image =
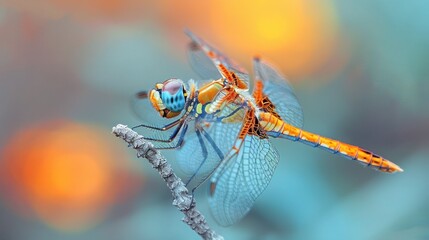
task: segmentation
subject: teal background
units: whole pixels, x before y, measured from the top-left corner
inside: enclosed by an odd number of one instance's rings
[[[429,24],[429,1],[377,1],[333,1],[332,6],[337,26],[337,45],[331,50],[339,62],[334,69],[321,67],[316,71],[300,72],[290,79],[304,110],[304,129],[368,149],[400,165],[406,172],[391,175],[377,172],[323,151],[285,140],[273,141],[281,156],[280,162],[270,185],[257,201],[249,215],[236,225],[226,228],[217,225],[211,217],[206,198],[206,185],[196,195],[197,204],[215,230],[227,239],[429,239],[429,137]],[[54,5],[51,1],[40,2],[40,8],[20,2],[1,1],[0,7],[0,148],[5,149],[17,133],[59,120],[82,125],[99,131],[99,138],[106,140],[104,147],[113,149],[117,167],[126,166],[125,175],[132,175],[135,179],[110,187],[128,189],[130,193],[121,197],[108,195],[102,197],[115,199],[103,209],[103,214],[92,216],[85,227],[59,228],[42,218],[31,203],[16,205],[15,195],[22,186],[13,178],[1,178],[0,205],[0,239],[198,239],[197,235],[179,219],[183,217],[171,204],[171,195],[159,177],[145,160],[136,158],[134,151],[110,134],[111,128],[118,123],[136,125],[140,122],[130,107],[130,100],[135,92],[152,88],[155,83],[173,77],[184,79],[197,78],[186,61],[186,37],[181,31],[187,27],[214,44],[212,25],[204,26],[203,19],[188,17],[178,8],[176,13],[184,20],[175,24],[165,20],[162,9],[178,7],[173,5],[131,1],[134,7],[114,6],[118,10],[111,14],[109,9],[85,6]],[[249,60],[243,64],[249,68],[251,53],[225,52],[229,57]],[[23,152],[38,139],[29,139],[18,146]],[[174,151],[162,151],[175,168]],[[2,163],[19,160],[2,156],[0,168],[6,169]],[[56,218],[63,220],[70,216],[59,210]],[[77,153],[84,142],[76,141],[73,150]],[[154,114],[149,121],[157,122],[159,116]],[[76,169],[77,178],[81,169]]]

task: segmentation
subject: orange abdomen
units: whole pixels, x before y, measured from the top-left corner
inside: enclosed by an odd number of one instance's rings
[[[308,132],[284,122],[275,116],[269,113],[264,112],[259,114],[259,122],[269,136],[274,137],[286,138],[295,141],[299,141],[314,147],[318,147],[335,154],[338,153],[352,160],[355,160],[367,166],[371,166],[380,171],[392,173],[395,172],[400,172],[404,171],[400,167],[386,159],[373,153],[356,146],[345,143]]]

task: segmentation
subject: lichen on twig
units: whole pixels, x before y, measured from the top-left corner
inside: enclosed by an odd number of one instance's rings
[[[190,227],[204,239],[223,240],[222,236],[216,234],[208,225],[203,215],[196,209],[196,205],[192,195],[190,195],[188,190],[185,185],[177,175],[173,171],[170,165],[160,153],[159,151],[154,148],[153,144],[143,139],[143,137],[136,132],[124,125],[119,124],[115,127],[113,127],[112,132],[115,136],[120,137],[137,151],[137,157],[141,157],[146,158],[149,162],[158,172],[166,183],[173,196],[173,204],[186,216],[181,220],[190,226]]]

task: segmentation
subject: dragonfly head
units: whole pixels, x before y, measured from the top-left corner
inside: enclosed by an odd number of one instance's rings
[[[167,80],[162,83],[157,83],[150,93],[149,98],[154,108],[159,112],[162,117],[168,118],[172,118],[180,114],[182,111],[184,109],[187,97],[187,92],[184,84],[182,80],[173,78]]]

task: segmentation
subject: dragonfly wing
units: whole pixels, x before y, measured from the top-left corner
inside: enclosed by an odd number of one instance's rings
[[[244,114],[245,110],[239,99],[229,99],[228,102],[223,102],[222,106],[219,110],[212,114],[201,115],[195,119],[194,133],[184,140],[185,142],[181,149],[177,150],[179,166],[188,177],[189,188],[197,187],[212,174],[219,165],[225,156],[232,148],[244,123]],[[226,98],[229,94],[227,90],[224,90],[215,97],[214,102]]]
[[[271,101],[275,106],[275,110],[284,121],[293,125],[296,127],[303,128],[303,112],[300,104],[291,86],[285,77],[284,77],[273,67],[266,62],[259,59],[255,58],[254,62],[255,80],[258,81],[262,81],[263,85],[263,93],[268,96]]]
[[[199,125],[195,127],[195,131],[188,136],[185,140],[185,144],[177,151],[178,163],[180,168],[186,177],[187,186],[191,189],[197,187],[209,177],[220,163],[227,152],[231,149],[241,127],[240,123],[231,124],[227,124],[216,122],[207,122],[208,127],[201,123],[195,123]]]
[[[201,77],[206,80],[209,80],[218,79],[222,77],[215,65],[214,65],[212,61],[207,55],[201,47],[200,45],[193,41],[189,44],[188,51],[188,56],[189,62],[193,70]]]
[[[225,156],[232,148],[244,123],[244,118],[245,110],[237,99],[228,102],[217,112],[213,114],[206,114],[205,117],[200,117],[195,120],[195,130],[185,140],[185,144],[177,152],[179,166],[186,175],[189,188],[197,187],[211,175],[219,165]],[[215,99],[223,98],[227,93],[221,93]]]
[[[190,51],[192,57],[191,59],[191,63],[195,69],[198,69],[197,73],[203,73],[203,78],[207,77],[211,78],[213,74],[212,70],[206,66],[206,62],[199,63],[195,63],[195,60],[201,59],[201,51],[211,60],[213,65],[217,68],[219,74],[225,78],[228,78],[223,71],[221,66],[224,66],[228,71],[232,72],[240,78],[244,83],[247,87],[249,84],[249,75],[246,69],[240,66],[234,61],[230,59],[223,54],[215,48],[210,45],[202,39],[197,36],[187,29],[185,32],[192,40]]]
[[[268,139],[262,139],[254,135],[247,135],[244,140],[243,144],[237,155],[231,159],[225,168],[216,170],[221,172],[216,179],[211,178],[212,184],[215,188],[211,190],[211,194],[209,198],[209,202],[212,213],[216,221],[220,224],[226,226],[231,225],[243,218],[250,210],[258,196],[262,193],[269,183],[279,160],[279,156],[277,152],[270,143]],[[217,172],[213,175],[216,176]]]

